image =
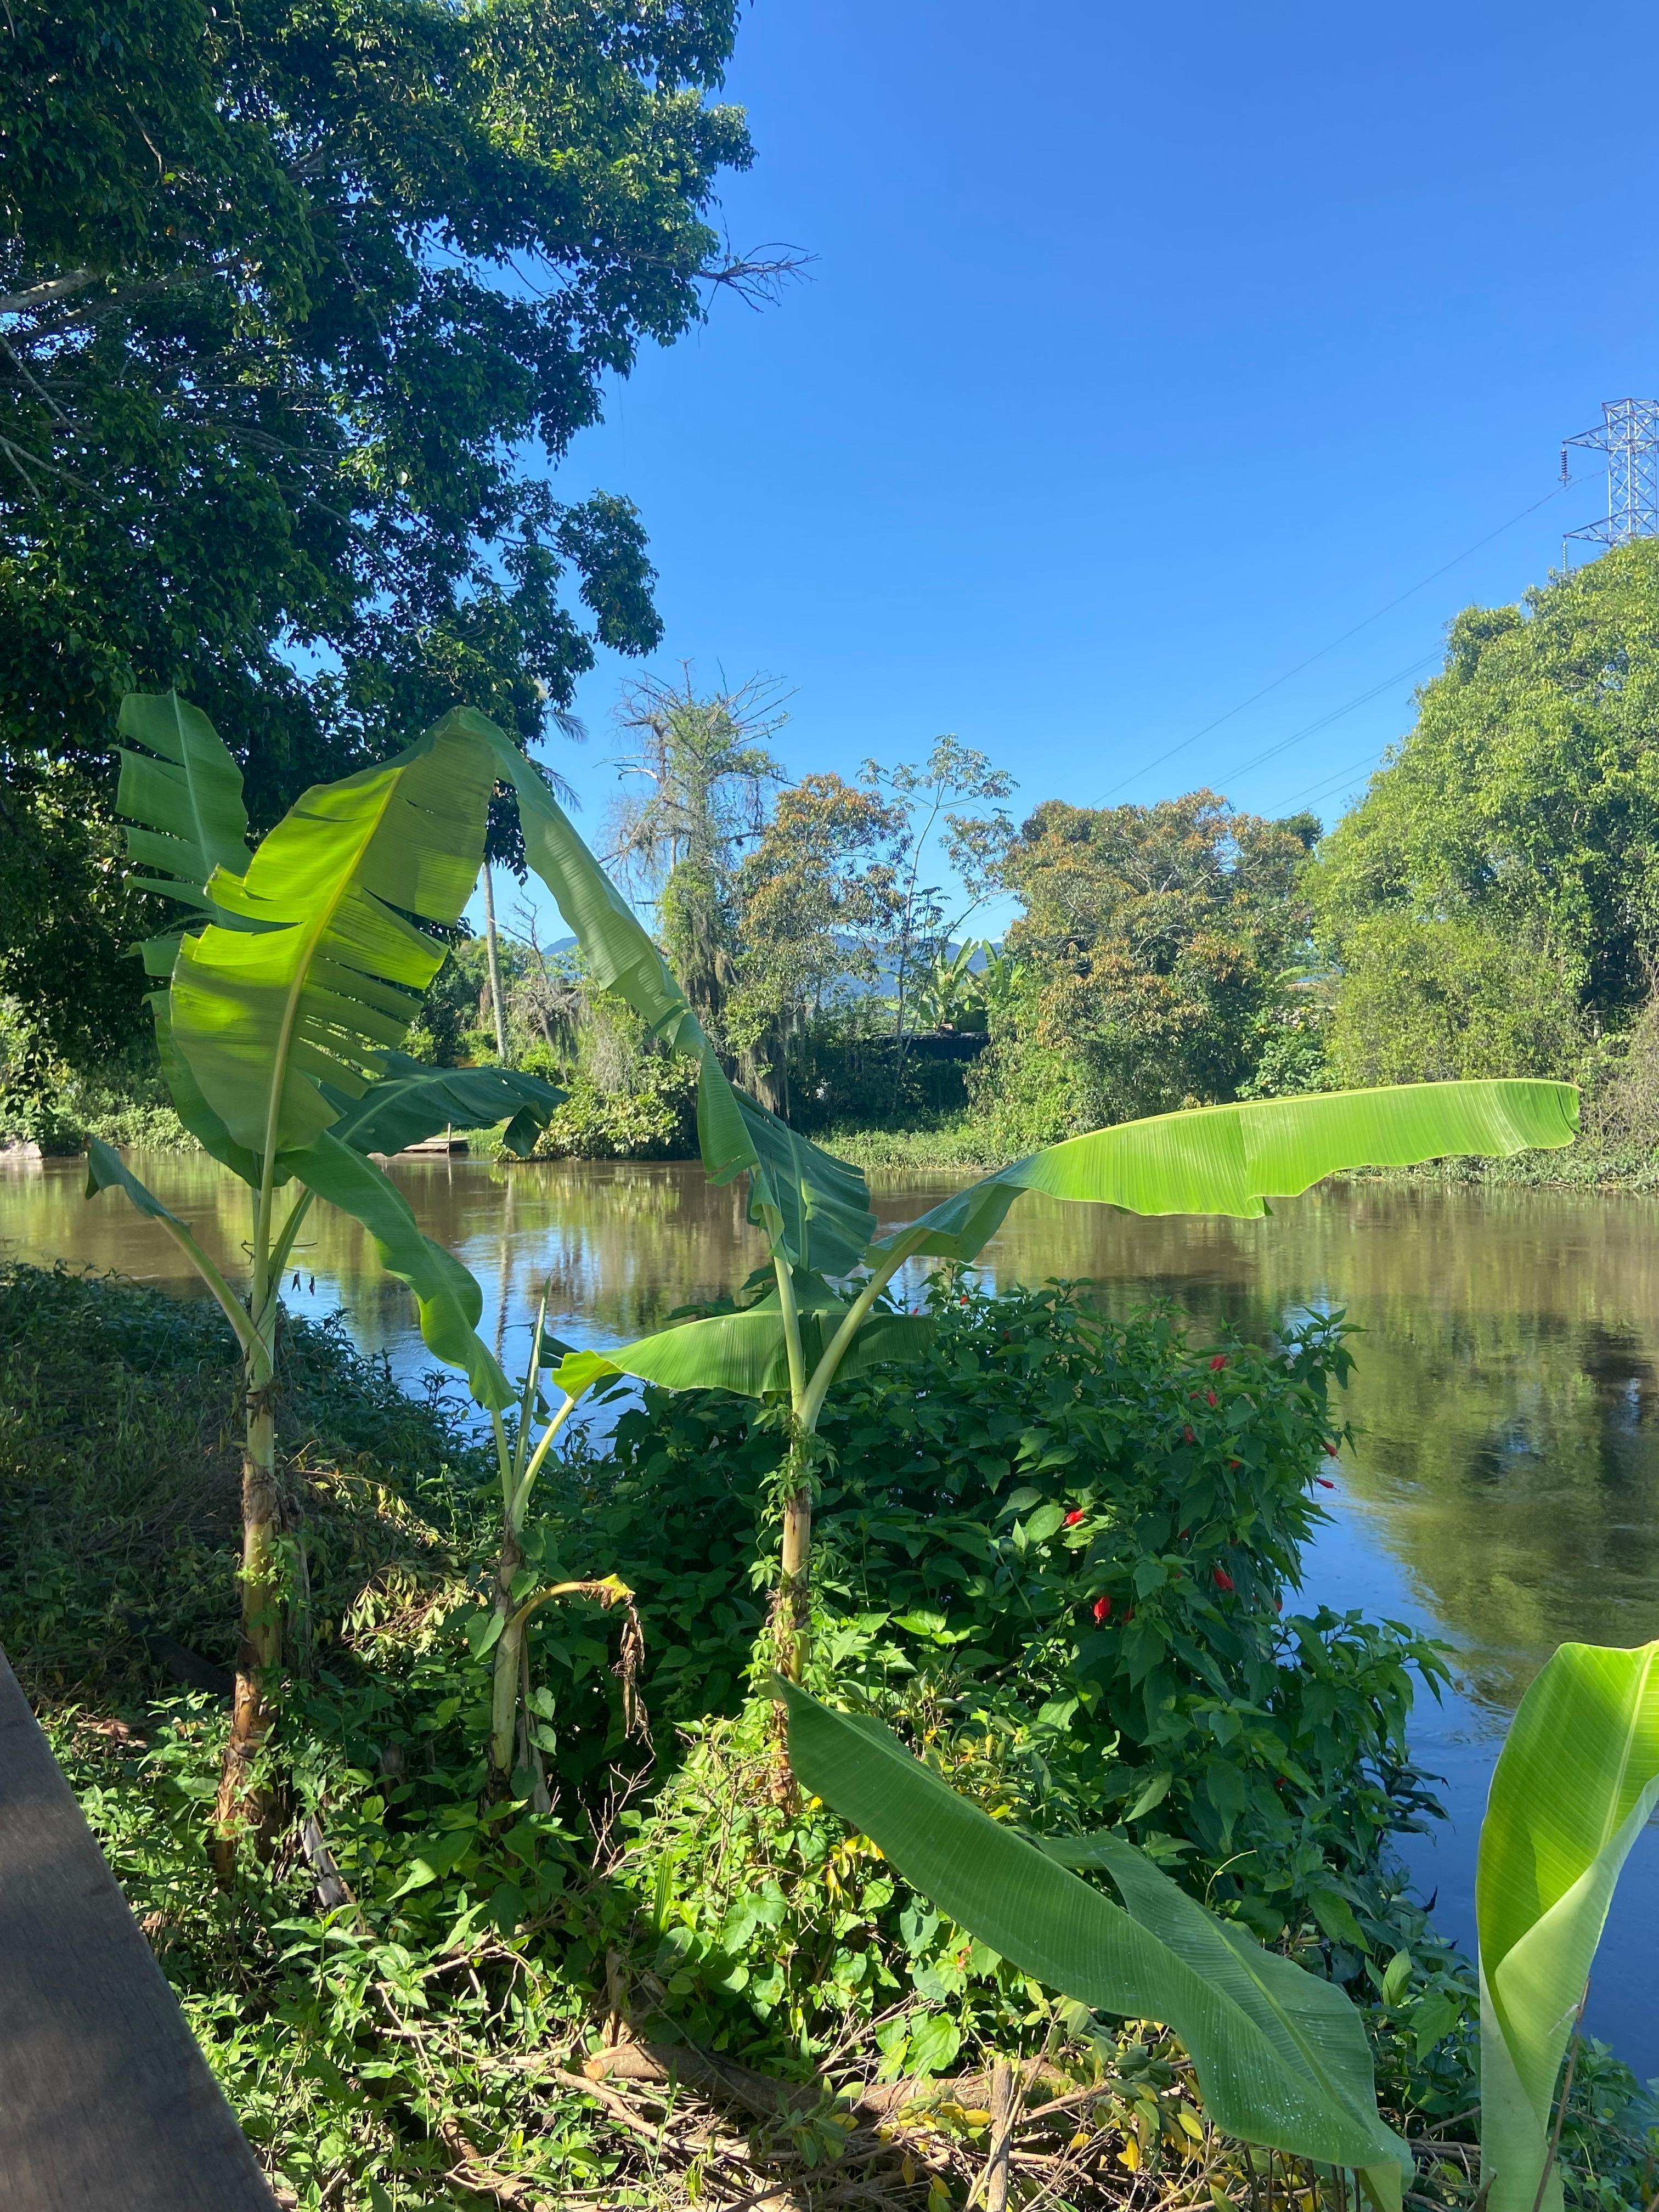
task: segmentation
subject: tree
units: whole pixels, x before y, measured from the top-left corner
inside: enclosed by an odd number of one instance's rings
[[[623,771],[646,781],[646,793],[617,805],[611,857],[640,887],[654,896],[664,945],[698,1018],[718,1035],[720,1015],[735,976],[736,925],[733,885],[743,846],[763,836],[768,787],[783,780],[783,771],[763,743],[784,721],[770,686],[757,678],[738,690],[698,699],[687,666],[679,687],[650,678],[633,688],[623,704],[623,726],[639,734],[639,750],[622,761]]]
[[[919,975],[948,945],[997,883],[999,865],[1012,835],[1012,823],[999,805],[991,816],[969,816],[959,811],[963,801],[1001,801],[1016,787],[1012,775],[992,766],[988,757],[947,734],[938,738],[926,763],[884,769],[872,759],[863,763],[862,780],[873,790],[886,791],[906,817],[907,828],[897,858],[896,918],[888,955],[894,1006],[894,1034],[902,1060],[908,1007]],[[939,886],[922,884],[921,872],[941,818],[945,827],[945,853],[967,893],[967,907],[948,918]],[[896,1064],[896,1087],[902,1071]]]
[[[1309,886],[1321,945],[1350,973],[1343,989],[1351,1032],[1366,1018],[1352,1007],[1378,980],[1364,951],[1383,916],[1419,923],[1444,945],[1486,944],[1490,984],[1477,994],[1482,1019],[1501,1020],[1515,962],[1555,976],[1590,1031],[1623,1029],[1650,993],[1659,945],[1659,543],[1644,539],[1528,593],[1520,606],[1466,609],[1450,626],[1445,669],[1420,692],[1416,726],[1371,781],[1366,797],[1324,840]],[[1419,963],[1427,990],[1439,962]],[[1395,1020],[1411,1025],[1395,983]]]
[[[10,155],[0,174],[0,822],[8,926],[0,926],[0,983],[55,1022],[52,972],[73,956],[64,908],[104,955],[137,933],[115,871],[58,823],[108,821],[113,709],[125,689],[180,687],[238,733],[253,828],[270,827],[304,785],[375,760],[458,700],[487,707],[522,744],[539,737],[600,643],[637,653],[659,636],[640,519],[614,495],[556,501],[533,457],[559,458],[647,340],[669,343],[703,313],[711,286],[766,289],[791,257],[733,260],[706,222],[719,173],[751,158],[742,112],[712,100],[735,36],[734,1],[490,0],[461,9],[422,0],[209,9],[198,0],[18,0],[9,11],[0,129]],[[106,1030],[131,1020],[130,965],[93,1012]]]
[[[739,951],[738,985],[727,1010],[727,1030],[753,1086],[776,1094],[768,1103],[788,1104],[790,1042],[806,1019],[842,1002],[849,988],[872,992],[881,979],[883,955],[897,923],[901,898],[897,869],[908,826],[906,810],[831,774],[819,774],[780,793],[770,820],[743,862],[738,878]]]
[[[1083,1127],[1235,1097],[1252,1072],[1251,1043],[1287,962],[1305,935],[1308,916],[1297,884],[1318,826],[1310,815],[1273,823],[1239,811],[1203,790],[1153,805],[1094,810],[1045,801],[1026,822],[1002,861],[1002,879],[1025,906],[1006,939],[1024,969],[1022,1036],[1065,1065],[1068,1079],[1066,1116]]]

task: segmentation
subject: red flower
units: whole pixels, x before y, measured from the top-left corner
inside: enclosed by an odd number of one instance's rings
[[[1230,1468],[1237,1470],[1243,1463],[1237,1459],[1231,1459],[1227,1462]]]
[[[1194,1430],[1189,1425],[1183,1428],[1183,1436],[1186,1442],[1191,1443],[1195,1442],[1195,1437]]]
[[[1213,1578],[1217,1586],[1225,1592],[1232,1592],[1235,1589],[1234,1580],[1224,1568],[1218,1567],[1213,1571]]]
[[[1339,1456],[1339,1448],[1335,1443],[1327,1441],[1323,1448],[1328,1455],[1334,1458]]]
[[[1335,1484],[1330,1480],[1322,1477],[1315,1477],[1318,1486],[1328,1489],[1334,1489]]]
[[[1083,1509],[1074,1509],[1065,1515],[1064,1526],[1074,1526],[1085,1518],[1085,1512]]]
[[[1275,1609],[1277,1613],[1282,1613],[1283,1604],[1282,1598],[1278,1598],[1275,1601]]]
[[[1112,1608],[1112,1602],[1109,1595],[1103,1595],[1095,1601],[1092,1610],[1096,1623],[1103,1623],[1109,1617]]]
[[[1212,1389],[1206,1393],[1206,1403],[1212,1407],[1216,1406],[1218,1402],[1216,1394]]]
[[[1227,1356],[1218,1354],[1212,1358],[1210,1364],[1211,1370],[1218,1370],[1224,1367],[1227,1364]]]

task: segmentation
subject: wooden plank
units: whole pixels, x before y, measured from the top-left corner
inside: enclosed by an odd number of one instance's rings
[[[275,2212],[276,2202],[32,1714],[3,1654],[0,1652],[0,2207],[6,2212]]]

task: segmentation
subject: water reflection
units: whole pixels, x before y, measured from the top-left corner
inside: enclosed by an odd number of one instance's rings
[[[1309,1561],[1310,1593],[1429,1626],[1457,1644],[1463,1697],[1419,1714],[1416,1738],[1426,1761],[1447,1777],[1452,1830],[1413,1856],[1425,1887],[1438,1887],[1446,1924],[1465,1939],[1472,1929],[1472,1843],[1503,1721],[1536,1668],[1562,1639],[1631,1644],[1659,1635],[1659,1222],[1652,1200],[1360,1182],[1320,1188],[1255,1224],[1189,1218],[1150,1221],[1028,1197],[983,1258],[993,1282],[1091,1275],[1118,1310],[1158,1293],[1175,1298],[1204,1326],[1265,1335],[1299,1309],[1343,1307],[1363,1330],[1348,1408],[1359,1431],[1331,1521]],[[533,1304],[545,1279],[557,1333],[577,1344],[616,1342],[659,1323],[676,1305],[731,1287],[765,1256],[736,1190],[712,1191],[695,1166],[548,1163],[497,1170],[462,1158],[399,1162],[396,1173],[425,1226],[463,1258],[485,1287],[484,1327],[510,1367],[523,1356]],[[0,1247],[193,1289],[179,1255],[114,1193],[87,1203],[73,1163],[0,1172]],[[428,1366],[406,1291],[385,1277],[356,1224],[320,1208],[299,1252],[290,1305],[314,1316],[343,1306],[356,1339],[415,1383]],[[1659,1852],[1650,1832],[1632,1864],[1598,1972],[1590,2023],[1646,2068],[1659,2067],[1659,2025],[1644,1983],[1659,1924]],[[134,1165],[227,1264],[240,1267],[247,1225],[243,1188],[204,1158],[158,1154]],[[954,1186],[945,1177],[889,1179],[876,1199],[884,1223],[910,1218]]]

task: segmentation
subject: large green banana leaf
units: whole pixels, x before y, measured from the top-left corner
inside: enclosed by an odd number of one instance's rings
[[[260,927],[238,929],[216,921],[180,945],[172,983],[172,1032],[204,1097],[237,1144],[265,1156],[305,1146],[337,1117],[317,1085],[325,1079],[353,1097],[365,1091],[386,1049],[398,1045],[422,991],[442,963],[443,945],[404,916],[448,925],[459,920],[477,880],[488,801],[495,775],[493,756],[453,714],[390,762],[334,784],[312,787],[262,843],[240,878],[217,867],[206,888],[214,908]]]
[[[862,1172],[823,1152],[730,1085],[691,1008],[651,939],[574,830],[538,772],[493,723],[468,709],[453,716],[494,749],[498,776],[516,791],[526,859],[554,896],[565,922],[579,940],[588,971],[644,1019],[650,1032],[699,1064],[699,1146],[711,1181],[720,1185],[745,1172],[750,1177],[750,1218],[764,1228],[773,1249],[791,1266],[844,1274],[857,1265],[875,1224]]]
[[[154,1018],[159,1060],[180,1121],[209,1154],[228,1166],[249,1186],[257,1188],[260,1179],[258,1158],[252,1150],[235,1142],[223,1121],[205,1099],[188,1060],[178,1047],[173,1035],[169,992],[152,993],[149,1001]],[[274,1182],[284,1184],[289,1178],[284,1162],[279,1159]]]
[[[1558,1650],[1522,1699],[1497,1764],[1479,1845],[1476,1887],[1482,2024],[1482,2172],[1490,2212],[1533,2212],[1547,2164],[1558,2074],[1624,1862],[1659,1802],[1659,1641],[1630,1650],[1567,1644]],[[1544,2194],[1545,2212],[1560,2212],[1564,2191],[1557,2172]]]
[[[356,1100],[328,1083],[320,1085],[324,1096],[340,1115],[331,1132],[362,1152],[391,1154],[426,1140],[445,1128],[468,1130],[489,1127],[506,1119],[509,1149],[526,1151],[566,1094],[557,1087],[528,1073],[495,1066],[437,1069],[396,1051],[382,1055],[385,1073]]]
[[[130,857],[161,874],[132,878],[134,885],[206,912],[212,910],[205,886],[216,867],[240,876],[250,862],[240,769],[205,714],[179,701],[176,695],[130,694],[123,697],[118,727],[121,735],[143,751],[123,747],[116,808],[130,824],[125,834]],[[172,973],[180,933],[177,928],[149,940],[142,948],[148,974],[162,976]]]
[[[515,1401],[516,1395],[476,1331],[482,1310],[481,1287],[465,1266],[441,1245],[424,1236],[404,1194],[380,1168],[329,1130],[289,1159],[293,1172],[317,1195],[349,1214],[368,1230],[386,1270],[407,1284],[415,1294],[422,1339],[437,1358],[465,1372],[473,1397],[487,1409],[501,1410]]]
[[[688,1322],[614,1350],[571,1352],[550,1376],[555,1385],[574,1398],[606,1377],[625,1375],[672,1389],[719,1389],[756,1398],[789,1388],[787,1352],[781,1309],[774,1300],[739,1312]],[[838,1367],[838,1378],[848,1378],[878,1364],[920,1359],[933,1340],[934,1324],[926,1317],[875,1311],[859,1331]],[[845,1312],[840,1306],[802,1312],[799,1322],[804,1358],[809,1372],[816,1366]]]
[[[1363,1165],[1404,1165],[1453,1155],[1508,1156],[1522,1150],[1571,1144],[1577,1127],[1577,1091],[1564,1082],[1510,1079],[1442,1083],[1264,1100],[1190,1109],[1111,1127],[1051,1146],[959,1192],[921,1218],[877,1239],[874,1249],[970,1261],[996,1232],[1017,1197],[1032,1189],[1061,1199],[1107,1204],[1144,1215],[1201,1212],[1252,1218],[1267,1213],[1268,1198],[1298,1194],[1330,1173]]]
[[[1242,1930],[1212,1918],[1126,1842],[1112,1848],[1103,1863],[1127,1902],[1127,1911],[955,1791],[877,1722],[830,1711],[791,1684],[775,1686],[787,1703],[790,1758],[800,1783],[873,1839],[904,1878],[963,1928],[1039,1981],[1103,2012],[1166,2022],[1188,2051],[1210,2118],[1230,2135],[1319,2162],[1361,2170],[1379,2202],[1397,2208],[1412,2154],[1377,2115],[1370,2055],[1360,2018],[1343,1991],[1264,1950]]]

